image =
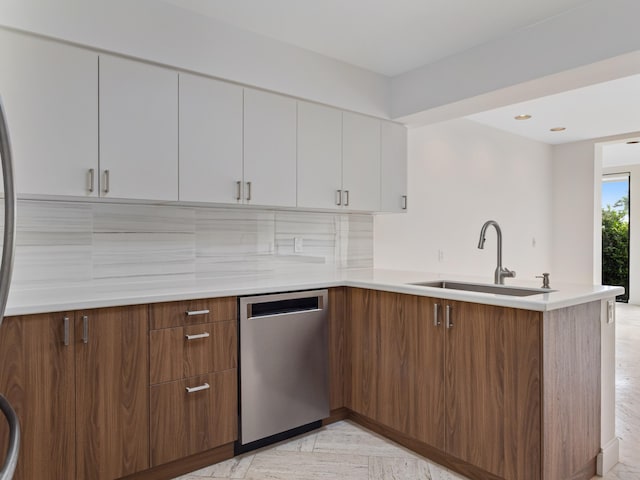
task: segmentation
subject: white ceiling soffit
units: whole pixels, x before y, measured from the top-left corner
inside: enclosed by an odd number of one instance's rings
[[[618,79],[532,100],[468,116],[471,120],[549,144],[560,144],[640,131],[640,74]],[[529,120],[514,120],[515,115],[532,115]],[[566,127],[565,131],[553,132],[549,130],[556,127]]]
[[[489,41],[589,2],[585,0],[485,0],[481,1],[457,0],[163,0],[169,3],[256,33],[269,37],[388,76],[397,75]]]
[[[626,142],[603,146],[602,157],[603,168],[616,167],[622,167],[640,164],[640,143],[636,144],[628,144]],[[636,137],[629,140],[640,140],[640,138]]]

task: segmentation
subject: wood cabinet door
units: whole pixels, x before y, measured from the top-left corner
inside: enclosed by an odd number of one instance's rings
[[[407,189],[407,131],[406,126],[386,121],[381,121],[381,206],[380,211],[397,213],[404,212],[408,208]]]
[[[233,369],[152,386],[150,395],[151,439],[151,465],[156,466],[206,450],[235,441],[237,437],[237,369]],[[193,389],[190,393],[186,388]]]
[[[541,313],[472,303],[446,301],[450,306],[451,327],[446,331],[446,452],[500,477],[508,479],[531,480],[540,478],[541,439]]]
[[[332,209],[341,207],[341,201],[338,190],[342,190],[342,111],[321,105],[298,101],[297,156],[297,207]]]
[[[446,347],[446,452],[501,477],[504,473],[504,457],[505,441],[503,425],[504,419],[504,336],[503,320],[507,309],[471,303],[445,301],[450,310],[450,325],[444,325],[447,330]]]
[[[244,203],[256,205],[296,207],[296,117],[297,105],[295,99],[261,91],[244,88]]]
[[[179,200],[184,201],[224,203],[231,204],[242,203],[242,197],[236,182],[242,182],[243,170],[243,90],[240,86],[203,77],[184,73],[179,73]]]
[[[441,449],[444,447],[444,327],[434,323],[434,306],[438,301],[430,298],[384,292],[380,292],[380,351],[377,359],[379,371],[377,388],[379,402],[378,421],[407,435]]]
[[[380,120],[362,115],[348,112],[343,112],[343,137],[342,150],[343,154],[342,173],[342,183],[345,194],[343,198],[343,205],[350,210],[375,212],[380,210]]]
[[[380,316],[379,291],[356,288],[349,288],[347,292],[347,339],[350,351],[349,373],[350,383],[346,397],[347,407],[355,412],[377,421],[379,417],[378,393],[379,389],[378,385],[379,375],[378,366],[380,334]]]
[[[99,60],[99,91],[100,107],[99,111],[100,151],[100,196],[110,198],[121,198],[178,201],[178,72],[144,63],[101,54]]]
[[[76,478],[75,463],[75,414],[73,318],[62,313],[6,317],[0,329],[0,391],[11,403],[19,418],[22,437],[20,453],[14,480],[72,480]],[[5,458],[8,436],[8,428],[4,419],[0,424],[0,458]],[[65,342],[65,317],[69,323],[68,341]]]
[[[0,73],[0,96],[5,107],[13,152],[18,194],[63,195],[86,197],[98,197],[97,175],[98,171],[98,54],[71,46],[2,29],[0,33],[0,58],[4,59]],[[90,189],[90,169],[94,169],[94,187]]]
[[[77,313],[75,327],[76,387],[76,465],[78,478],[97,480],[111,480],[149,468],[149,423],[148,382],[149,378],[148,335],[148,317],[146,305],[85,311]]]

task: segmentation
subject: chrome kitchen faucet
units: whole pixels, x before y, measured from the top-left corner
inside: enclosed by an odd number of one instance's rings
[[[484,249],[486,231],[489,226],[494,226],[497,233],[497,266],[494,275],[494,284],[503,285],[505,277],[513,278],[516,276],[516,272],[502,267],[502,234],[501,229],[497,222],[493,220],[486,221],[481,229],[478,247],[480,249]]]

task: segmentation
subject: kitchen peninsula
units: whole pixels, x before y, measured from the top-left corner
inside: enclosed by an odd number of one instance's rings
[[[437,274],[361,269],[311,275],[267,276],[223,281],[100,284],[11,292],[7,313],[0,383],[24,417],[24,446],[17,478],[59,478],[69,464],[76,464],[76,478],[168,478],[233,456],[233,443],[237,438],[237,296],[329,287],[329,332],[331,417],[327,421],[350,418],[471,479],[589,479],[594,474],[602,445],[601,431],[609,420],[608,387],[601,379],[601,368],[609,368],[605,354],[611,335],[606,306],[622,288],[552,284],[554,290],[522,297],[421,286],[413,283],[443,281]],[[182,346],[183,335],[199,334],[202,328],[211,333],[211,351]],[[184,388],[192,383],[214,386],[200,397],[185,395]],[[38,398],[29,394],[34,381],[47,384]],[[514,280],[509,284],[530,288],[540,287],[537,283]],[[485,279],[454,277],[456,281],[490,283]],[[203,315],[185,317],[185,311],[207,312]],[[37,430],[34,422],[55,427]],[[45,444],[58,446],[55,452],[41,446]],[[76,437],[93,440],[75,444]]]

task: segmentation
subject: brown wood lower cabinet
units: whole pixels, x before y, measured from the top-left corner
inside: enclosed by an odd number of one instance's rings
[[[0,329],[0,391],[11,401],[19,417],[23,435],[15,480],[52,479],[110,480],[148,468],[148,326],[146,305],[76,312],[7,317]],[[6,426],[0,421],[2,442],[6,440]]]
[[[97,480],[111,480],[149,468],[148,363],[148,310],[146,305],[99,309],[77,313],[75,325],[76,387],[76,454],[77,478]]]
[[[236,412],[237,370],[233,369],[152,386],[150,395],[151,417],[151,461],[153,467],[234,441],[237,437],[237,416]]]
[[[20,455],[14,480],[75,480],[75,398],[73,317],[62,313],[48,314],[7,317],[0,328],[0,391],[12,404],[20,420],[22,437]],[[0,423],[0,458],[5,458],[8,436],[8,428],[4,418]],[[68,325],[68,337],[65,343],[65,317]]]
[[[346,405],[355,415],[355,419],[461,473],[475,479],[540,480],[589,479],[595,472],[595,457],[598,453],[599,437],[600,360],[599,343],[600,301],[547,313],[354,288],[347,290],[346,331],[348,357]]]

